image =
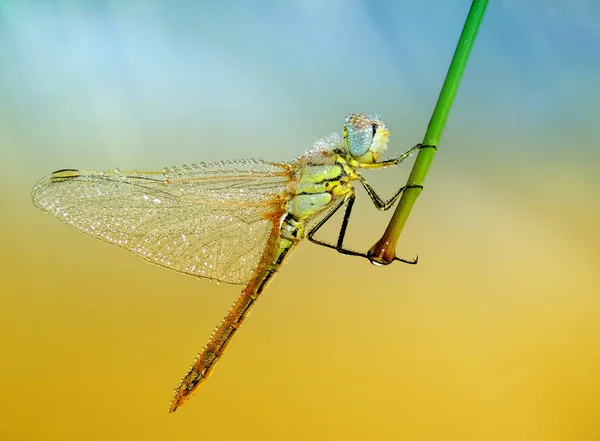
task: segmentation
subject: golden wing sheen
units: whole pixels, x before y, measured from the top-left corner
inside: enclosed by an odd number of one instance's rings
[[[274,219],[280,211],[294,173],[290,165],[255,160],[212,163],[165,169],[161,172],[141,172],[62,170],[45,177],[36,184],[32,192],[33,201],[36,206],[87,234],[126,249],[148,261],[179,272],[235,284],[245,284],[251,279],[260,260]]]

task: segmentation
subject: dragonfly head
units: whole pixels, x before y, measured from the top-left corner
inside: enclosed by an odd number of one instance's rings
[[[361,163],[375,163],[381,154],[386,150],[390,133],[383,123],[380,119],[379,115],[369,115],[362,113],[354,113],[347,116],[344,128],[344,141],[346,149],[352,158]]]

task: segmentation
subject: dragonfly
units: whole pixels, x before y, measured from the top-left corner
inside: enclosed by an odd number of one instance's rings
[[[390,133],[378,115],[355,113],[346,118],[342,135],[334,134],[317,141],[312,148],[291,162],[279,163],[260,160],[236,160],[166,168],[161,171],[91,171],[72,169],[59,170],[41,179],[32,189],[32,199],[35,206],[88,235],[121,247],[150,262],[182,273],[245,287],[175,390],[169,411],[173,412],[185,403],[206,382],[234,335],[249,315],[258,298],[295,246],[306,236],[311,241],[346,255],[369,257],[364,253],[345,248],[344,240],[356,194],[354,183],[361,183],[377,210],[388,210],[407,187],[402,187],[388,200],[383,200],[361,174],[361,170],[395,167],[423,145],[418,145],[392,159],[379,161],[381,154],[387,149]],[[316,239],[315,234],[341,207],[346,207],[336,243]],[[417,260],[395,259],[413,265]]]

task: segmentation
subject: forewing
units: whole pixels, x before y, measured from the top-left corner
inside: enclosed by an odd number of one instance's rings
[[[162,172],[139,172],[62,170],[45,177],[35,185],[31,196],[36,206],[85,233],[126,249],[151,262],[180,272],[236,284],[246,283],[252,276],[265,248],[267,238],[273,227],[277,227],[287,196],[288,186],[293,174],[289,165],[255,161],[237,161],[167,169]]]

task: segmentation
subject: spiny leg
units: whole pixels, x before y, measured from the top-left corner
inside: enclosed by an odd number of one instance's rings
[[[336,250],[337,251],[342,254],[368,258],[366,254],[343,248],[343,241],[348,223],[355,197],[354,192],[352,194],[341,200],[322,218],[318,222],[308,233],[307,237],[312,242],[319,245]],[[335,245],[314,238],[315,233],[343,206],[341,205],[346,205],[343,221],[338,235],[338,239]]]
[[[385,211],[391,208],[406,189],[414,188],[418,188],[423,189],[423,185],[413,185],[405,186],[401,188],[387,201],[383,201],[379,195],[375,191],[371,185],[361,176],[358,176],[362,184],[373,203],[378,210]],[[397,260],[404,263],[411,264],[416,264],[418,261],[418,256],[411,260],[407,260],[396,256],[393,260]],[[371,262],[373,261],[369,259]]]
[[[433,145],[428,145],[418,144],[413,147],[407,151],[399,155],[398,157],[391,159],[369,164],[360,164],[362,163],[355,164],[358,168],[373,169],[385,167],[389,167],[394,166],[402,162],[410,156],[415,150],[419,150],[428,148],[432,148],[437,150],[437,147]]]
[[[410,156],[411,156],[414,151],[422,148],[421,144],[417,144],[407,151],[401,154],[397,157],[389,160],[385,160],[378,163],[376,164],[380,164],[382,167],[396,165],[402,162]]]
[[[347,200],[343,218],[338,235],[338,239],[336,245],[337,251],[344,250],[343,243],[350,217],[355,200],[355,194],[351,193]]]
[[[381,211],[385,211],[392,207],[397,200],[404,191],[408,188],[413,188],[417,187],[422,188],[422,186],[406,186],[402,187],[387,201],[383,201],[382,199],[376,192],[371,185],[367,182],[365,178],[358,174],[360,181],[376,208]]]
[[[368,259],[368,255],[363,252],[359,252],[345,248],[344,248],[343,243],[355,199],[355,194],[352,193],[344,199],[343,199],[332,208],[308,233],[308,239],[312,242],[325,247],[333,249],[341,254],[362,257]],[[338,239],[335,245],[314,238],[314,234],[345,204],[346,206],[342,223],[338,235]],[[407,260],[395,258],[403,263],[416,264],[419,259]]]

